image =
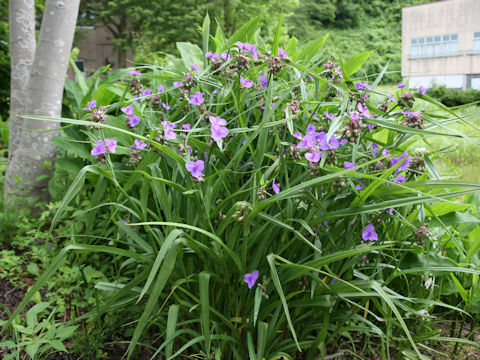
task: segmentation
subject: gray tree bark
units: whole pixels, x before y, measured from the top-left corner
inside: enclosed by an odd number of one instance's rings
[[[21,1],[9,1],[9,11],[10,39],[9,48],[11,56],[11,81],[10,104],[10,130],[9,153],[9,159],[18,147],[20,142],[20,137],[17,133],[18,129],[23,128],[23,119],[17,116],[25,114],[27,97],[28,83],[35,52],[35,19],[34,0],[25,0]]]
[[[65,77],[73,39],[80,0],[46,0],[41,28],[28,82],[25,100],[24,114],[57,117],[61,116],[62,99]],[[25,118],[19,126],[19,120],[10,125],[10,133],[9,156],[5,180],[4,193],[5,203],[7,207],[14,205],[19,197],[38,198],[42,200],[48,200],[49,196],[47,181],[52,169],[43,165],[47,162],[53,165],[57,147],[49,140],[58,133],[50,130],[58,128],[58,123],[41,121]],[[34,2],[33,0],[10,0],[10,8],[17,6],[22,8]],[[16,32],[21,20],[13,13],[14,21],[10,23],[10,28]],[[14,62],[14,55],[12,51],[12,67],[16,66],[18,60]],[[12,143],[16,144],[12,151],[10,147]],[[16,182],[15,177],[21,179],[20,183]],[[40,177],[44,178],[37,182]]]

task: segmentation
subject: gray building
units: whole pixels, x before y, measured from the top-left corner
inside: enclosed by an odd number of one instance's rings
[[[450,88],[474,88],[480,90],[480,0],[442,0],[432,3],[407,7],[402,8],[402,76],[406,80],[410,79],[410,86],[415,87],[422,85],[428,88],[434,85],[445,85]]]

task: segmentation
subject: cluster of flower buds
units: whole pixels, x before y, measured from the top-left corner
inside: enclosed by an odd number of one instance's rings
[[[188,90],[196,86],[196,84],[197,84],[193,74],[191,73],[186,73],[183,78],[182,81],[182,86],[183,88]]]
[[[340,177],[332,182],[332,187],[334,191],[337,191],[342,189],[346,187],[346,185],[345,181],[343,177]]]
[[[309,171],[312,176],[319,176],[320,174],[320,169],[318,165],[318,163],[310,163],[309,166]]]
[[[262,186],[257,189],[257,195],[260,200],[265,200],[267,198],[267,194],[268,194],[266,190],[265,186]]]
[[[243,223],[248,213],[249,208],[247,203],[243,202],[238,202],[235,204],[235,208],[237,209],[232,216],[233,219],[238,219],[236,220],[240,223]]]
[[[301,158],[301,154],[300,150],[297,145],[292,143],[289,147],[289,154],[290,156],[294,161],[302,159]]]
[[[336,66],[333,62],[329,60],[328,62],[324,64],[324,69],[327,70],[323,73],[327,79],[331,81],[336,83],[340,83],[341,82],[343,78],[343,74],[340,66]]]
[[[267,65],[268,70],[269,74],[278,75],[283,69],[284,65],[281,60],[281,58],[277,56],[273,56],[268,60]]]
[[[412,108],[415,101],[414,95],[410,92],[405,92],[407,93],[403,93],[398,100],[398,105],[402,108]]]
[[[414,156],[410,162],[409,167],[410,170],[417,173],[424,173],[426,169],[424,159],[420,156],[416,155],[418,156]]]
[[[300,107],[300,102],[297,100],[293,100],[293,101],[286,104],[283,110],[284,118],[287,118],[290,113],[293,116],[300,112],[301,108]]]
[[[128,157],[128,161],[129,165],[133,166],[137,164],[141,161],[142,158],[140,150],[136,149],[134,149],[129,155]]]
[[[90,121],[96,123],[102,124],[106,124],[107,123],[106,119],[107,120],[105,113],[105,107],[102,107],[102,106],[97,109],[93,109],[91,115]],[[93,125],[90,126],[90,128],[97,129],[97,130],[101,128],[100,127]]]
[[[232,66],[238,73],[242,73],[244,71],[248,71],[249,68],[250,58],[244,54],[240,52],[238,53],[237,53],[234,59]]]
[[[327,163],[325,164],[333,164],[335,162],[336,158],[336,153],[334,149],[331,149],[326,152],[326,154],[327,154],[325,162]]]
[[[357,141],[360,137],[362,130],[361,130],[363,125],[362,120],[359,118],[352,118],[351,121],[346,124],[344,129],[342,132],[341,137],[347,140],[348,142],[353,143],[357,143]]]
[[[387,112],[389,109],[389,104],[387,100],[382,100],[377,107],[377,108],[383,112]]]
[[[139,79],[133,78],[130,82],[129,88],[132,95],[136,96],[140,95],[143,89],[143,85],[141,83]]]
[[[414,237],[416,241],[419,245],[424,245],[426,239],[431,235],[427,228],[427,226],[423,225],[416,229],[414,233]]]
[[[418,112],[412,112],[408,110],[403,113],[406,115],[406,118],[402,123],[403,126],[407,126],[413,128],[419,129],[423,129],[425,124],[425,122],[422,117],[424,113],[422,112],[424,111]]]

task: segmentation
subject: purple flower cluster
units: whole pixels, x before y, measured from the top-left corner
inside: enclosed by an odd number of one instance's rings
[[[338,148],[340,144],[338,139],[333,135],[327,140],[327,135],[324,131],[318,132],[316,130],[316,126],[309,124],[307,128],[307,131],[305,136],[301,138],[301,141],[297,144],[298,148],[304,149],[308,149],[305,155],[306,159],[311,163],[315,163],[319,162],[322,156],[322,150],[334,150]]]
[[[91,155],[95,156],[99,157],[98,156],[106,154],[108,152],[115,153],[117,144],[117,141],[112,139],[107,138],[106,137],[105,142],[101,139],[97,140],[96,145],[91,151]]]
[[[127,115],[126,120],[127,124],[131,127],[133,128],[141,122],[141,119],[137,116],[134,113],[134,108],[131,104],[126,107],[121,107],[121,109],[120,109],[123,113]]]
[[[224,125],[228,124],[227,123],[225,119],[218,117],[211,116],[210,115],[209,120],[211,124],[211,138],[216,141],[220,141],[228,135],[229,131]]]

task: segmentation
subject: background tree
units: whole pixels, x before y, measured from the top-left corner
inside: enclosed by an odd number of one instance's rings
[[[63,88],[75,27],[79,4],[79,0],[62,1],[56,0],[47,0],[37,45],[35,45],[35,0],[14,1],[10,0],[9,7],[11,70],[11,94],[9,155],[4,188],[5,206],[10,207],[15,199],[26,194],[30,197],[48,199],[48,190],[46,183],[56,152],[55,145],[49,140],[57,133],[50,131],[56,127],[53,123],[19,118],[19,114],[28,114],[58,117],[61,112]]]
[[[282,13],[289,13],[297,2],[293,0],[245,0],[241,1],[225,0],[184,0],[172,2],[164,0],[148,2],[141,0],[82,0],[81,11],[79,22],[85,25],[93,25],[102,24],[108,29],[119,56],[119,67],[129,66],[126,62],[126,55],[129,50],[134,53],[136,59],[141,61],[144,57],[153,52],[175,52],[175,43],[181,41],[188,41],[195,42],[200,40],[200,34],[198,30],[202,23],[207,11],[212,19],[217,18],[222,29],[226,35],[230,35],[252,17],[260,15],[262,19],[262,28],[267,32],[276,26],[276,21]]]

